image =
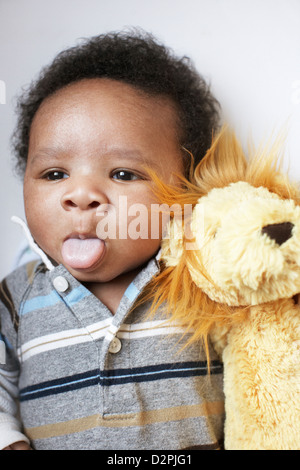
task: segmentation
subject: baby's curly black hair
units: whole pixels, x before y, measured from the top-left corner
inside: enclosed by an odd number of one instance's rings
[[[172,52],[161,44],[150,34],[144,32],[136,31],[134,32],[114,32],[93,37],[76,46],[61,52],[50,65],[44,68],[37,80],[32,83],[27,91],[22,94],[17,104],[18,121],[12,140],[13,149],[16,157],[16,171],[23,176],[26,168],[30,130],[34,116],[43,100],[70,83],[89,78],[109,78],[127,83],[149,95],[169,97],[176,106],[181,127],[180,132],[181,140],[179,144],[193,154],[196,163],[201,160],[211,143],[212,133],[219,128],[219,104],[210,91],[209,87],[205,81],[197,72],[188,57],[179,58],[175,57]]]

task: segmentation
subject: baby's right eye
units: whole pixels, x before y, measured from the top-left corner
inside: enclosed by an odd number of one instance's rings
[[[56,170],[54,170],[49,172],[43,177],[46,179],[50,181],[54,181],[62,179],[68,178],[68,176],[65,172]]]

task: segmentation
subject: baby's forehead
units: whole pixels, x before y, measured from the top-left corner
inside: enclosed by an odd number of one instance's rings
[[[177,153],[177,162],[181,161],[182,155],[178,139],[177,120],[175,113],[175,107],[166,99],[147,95],[125,83],[103,79],[89,79],[74,83],[58,91],[43,102],[37,112],[31,126],[29,146],[29,153],[41,148],[46,149],[45,156],[55,154],[57,150],[81,153],[82,158],[90,152],[96,155],[100,153],[109,153],[111,149],[118,149],[125,157],[128,153],[135,154],[140,153],[143,158],[151,156],[150,160],[157,157],[162,165],[171,161],[175,162],[173,155]],[[111,154],[116,155],[112,150]]]
[[[93,79],[84,79],[71,83],[45,98],[39,107],[34,118],[40,114],[48,111],[48,109],[54,110],[65,109],[82,106],[84,104],[88,104],[91,100],[96,104],[104,103],[113,106],[117,103],[120,113],[125,107],[128,113],[131,109],[135,112],[148,112],[150,117],[156,121],[162,114],[170,120],[170,124],[174,123],[178,118],[178,111],[174,102],[172,99],[164,95],[151,94],[124,82],[120,81],[103,78],[95,78]]]
[[[44,100],[35,114],[30,131],[30,138],[37,127],[40,133],[42,127],[47,126],[47,134],[63,130],[71,121],[71,127],[77,126],[78,135],[83,137],[87,132],[91,134],[89,138],[97,138],[104,130],[100,127],[105,124],[105,132],[110,124],[111,138],[115,139],[122,133],[134,132],[130,139],[135,140],[141,133],[148,136],[149,140],[155,142],[155,137],[162,133],[165,139],[178,141],[179,128],[177,111],[172,101],[163,96],[151,96],[125,83],[106,79],[85,79],[62,88]],[[88,121],[88,127],[84,126]]]

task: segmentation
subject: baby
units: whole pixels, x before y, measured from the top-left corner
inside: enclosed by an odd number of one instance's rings
[[[148,318],[150,304],[136,302],[160,269],[159,254],[162,226],[156,227],[150,208],[156,203],[148,168],[154,171],[165,181],[176,185],[178,174],[189,174],[189,151],[198,162],[210,144],[212,132],[218,125],[218,105],[205,83],[186,59],[178,59],[149,35],[116,33],[93,38],[76,47],[63,52],[42,73],[19,104],[19,120],[14,142],[20,172],[24,177],[24,200],[27,223],[34,241],[46,258],[21,267],[4,279],[0,288],[1,339],[5,344],[6,358],[0,370],[0,449],[161,449],[220,448],[223,436],[223,408],[222,367],[213,355],[209,378],[204,353],[200,344],[181,350],[182,331],[169,326],[163,310],[154,318]],[[136,224],[132,230],[136,205],[145,208],[144,232]]]

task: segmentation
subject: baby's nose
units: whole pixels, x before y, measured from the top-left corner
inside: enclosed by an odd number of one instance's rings
[[[61,200],[62,207],[66,210],[70,210],[73,208],[78,208],[82,210],[91,209],[96,209],[102,204],[107,202],[105,194],[97,188],[93,188],[87,185],[82,184],[72,188],[64,194]]]
[[[274,240],[278,245],[282,245],[285,242],[290,238],[292,237],[292,230],[294,226],[294,224],[290,222],[282,222],[284,223],[271,224],[266,226],[262,228],[262,232],[263,234],[267,234],[268,237]]]

